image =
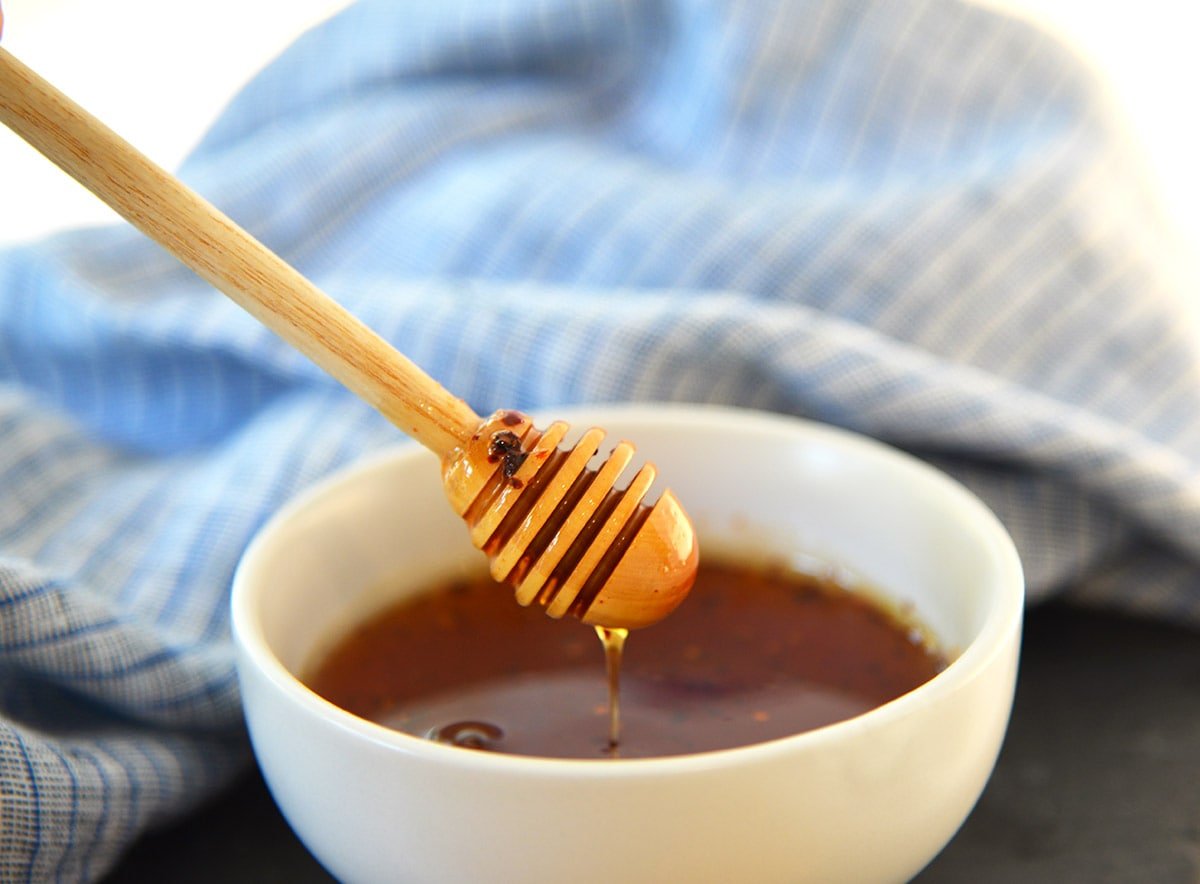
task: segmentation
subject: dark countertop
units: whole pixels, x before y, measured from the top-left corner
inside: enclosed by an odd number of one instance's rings
[[[977,807],[953,841],[916,880],[922,884],[1040,882],[1156,882],[1160,884],[1200,883],[1200,633],[1149,622],[1052,605],[1029,612],[1014,714],[997,769]],[[127,882],[287,882],[295,884],[332,881],[290,832],[256,772],[245,775],[233,788],[186,821],[140,840],[108,879],[111,884]]]

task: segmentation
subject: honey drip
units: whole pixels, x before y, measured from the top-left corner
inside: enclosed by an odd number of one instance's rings
[[[620,733],[620,671],[625,643],[629,633],[628,629],[596,626],[595,630],[604,648],[608,690],[608,717],[609,721],[608,744],[608,753],[610,757],[619,757]]]

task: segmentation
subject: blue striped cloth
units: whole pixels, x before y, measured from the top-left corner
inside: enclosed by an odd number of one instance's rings
[[[914,451],[963,479],[1000,514],[1020,545],[1032,591],[1200,624],[1200,348],[1176,256],[1131,152],[1087,71],[1041,32],[953,0],[758,3],[583,0],[409,3],[362,2],[302,38],[242,91],[184,166],[182,176],[479,410],[642,398],[732,403],[839,423]],[[236,558],[270,511],[325,473],[399,437],[394,429],[135,232],[125,227],[78,231],[0,253],[0,880],[96,879],[143,830],[179,817],[248,763],[228,631],[227,594]]]

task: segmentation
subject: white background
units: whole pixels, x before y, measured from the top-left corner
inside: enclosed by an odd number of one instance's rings
[[[175,168],[237,88],[285,47],[296,35],[347,5],[350,0],[202,0],[185,4],[174,0],[0,0],[5,16],[3,45],[163,166]],[[1187,0],[977,0],[1033,18],[1058,32],[1092,63],[1107,82],[1145,152],[1156,191],[1180,235],[1181,247],[1200,255],[1200,88],[1200,54],[1197,50],[1200,2]],[[35,238],[57,229],[114,220],[116,215],[0,126],[0,243]]]

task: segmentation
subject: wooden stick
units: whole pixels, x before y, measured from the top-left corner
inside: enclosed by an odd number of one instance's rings
[[[5,50],[0,47],[0,120],[151,238],[383,414],[399,428],[442,457],[461,445],[482,421],[461,399],[452,395],[389,344],[204,199],[154,163]]]

